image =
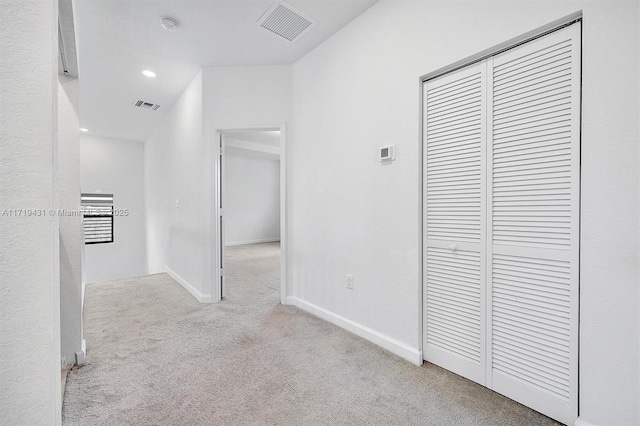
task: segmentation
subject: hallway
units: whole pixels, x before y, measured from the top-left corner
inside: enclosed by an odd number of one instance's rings
[[[356,336],[296,308],[279,304],[279,243],[227,247],[227,298],[220,304],[202,305],[166,274],[93,284],[87,287],[85,311],[85,334],[88,344],[87,365],[70,371],[64,400],[63,423],[69,425],[112,425],[297,424],[552,425],[553,421],[523,406],[449,372],[429,364],[417,367]]]

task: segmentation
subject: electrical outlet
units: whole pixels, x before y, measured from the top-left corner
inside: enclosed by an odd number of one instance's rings
[[[346,284],[347,289],[353,290],[354,289],[353,282],[353,276],[348,274],[347,273]]]

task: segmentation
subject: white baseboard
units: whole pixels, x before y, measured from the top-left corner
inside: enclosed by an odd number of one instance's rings
[[[170,268],[165,265],[165,269],[168,274],[177,282],[182,285],[185,289],[201,303],[213,303],[213,297],[207,294],[203,294],[194,287],[183,278]]]
[[[225,242],[225,246],[235,246],[242,245],[255,244],[273,242],[278,242],[280,241],[280,237],[276,237],[278,238],[262,239],[245,241],[235,242]]]
[[[579,417],[578,417],[575,422],[575,426],[596,426],[591,423],[587,422],[583,420]]]
[[[390,337],[378,332],[363,325],[353,321],[296,297],[288,297],[286,302],[336,325],[373,343],[416,365],[422,365],[423,361],[422,351],[411,347]]]

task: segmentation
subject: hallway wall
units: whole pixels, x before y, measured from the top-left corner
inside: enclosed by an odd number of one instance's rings
[[[147,229],[147,242],[149,273],[165,272],[167,268],[189,286],[191,292],[198,298],[210,298],[203,279],[203,247],[206,242],[206,235],[203,231],[204,217],[202,211],[203,198],[207,195],[203,187],[206,182],[203,171],[202,74],[200,70],[168,112],[161,126],[156,129],[145,143],[145,186]]]
[[[234,245],[273,241],[279,241],[280,237],[280,161],[269,158],[227,153],[225,160],[225,186],[224,190],[225,198],[225,245]]]
[[[0,215],[0,405],[0,425],[53,425],[61,423],[60,352],[60,317],[59,224],[57,216],[49,214],[49,210],[57,208],[56,185],[58,136],[57,132],[58,106],[57,52],[58,48],[56,21],[57,0],[7,0],[2,3],[2,17],[13,17],[4,20],[0,40],[2,59],[0,63],[0,172],[0,211],[26,209],[42,212],[30,215],[14,212]]]
[[[289,274],[298,302],[392,347],[417,362],[421,345],[420,221],[419,76],[582,9],[584,13],[583,40],[582,235],[581,252],[580,421],[592,425],[637,424],[639,392],[638,244],[639,190],[638,160],[639,132],[639,2],[630,0],[603,1],[583,0],[541,1],[382,0],[294,65],[294,117],[288,154],[289,164]],[[386,166],[376,161],[379,146],[396,144],[396,161]],[[354,275],[354,290],[346,289],[346,274]]]
[[[67,365],[76,364],[76,352],[84,352],[82,323],[83,289],[82,267],[84,250],[82,219],[80,215],[68,215],[59,217],[60,231],[59,241],[60,249],[60,303],[61,335],[61,353]],[[78,108],[79,79],[58,75],[58,130],[59,134],[58,159],[60,166],[58,170],[58,192],[59,208],[75,212],[80,212],[80,144]]]
[[[146,274],[145,216],[144,169],[144,143],[99,137],[82,134],[80,142],[80,167],[82,192],[100,191],[114,194],[114,210],[128,210],[128,215],[118,215],[114,217],[114,243],[85,245],[85,282],[94,282],[138,276]]]
[[[201,302],[211,302],[213,295],[213,260],[216,255],[212,243],[216,231],[212,227],[215,169],[214,165],[215,139],[215,128],[231,128],[238,126],[286,123],[291,117],[291,66],[214,67],[202,69],[194,78],[170,110],[162,124],[145,142],[145,192],[147,203],[147,240],[149,273],[168,271]]]
[[[291,121],[292,110],[292,65],[267,65],[265,66],[245,66],[213,67],[203,68],[203,74],[204,82],[203,87],[204,99],[203,108],[204,124],[208,131],[211,127],[220,128],[232,128],[245,126],[268,125],[277,125]]]

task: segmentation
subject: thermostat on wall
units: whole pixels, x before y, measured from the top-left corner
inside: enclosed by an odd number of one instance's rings
[[[387,145],[389,146],[384,146],[380,148],[380,161],[391,161],[395,159],[394,150],[394,146],[392,145]]]

